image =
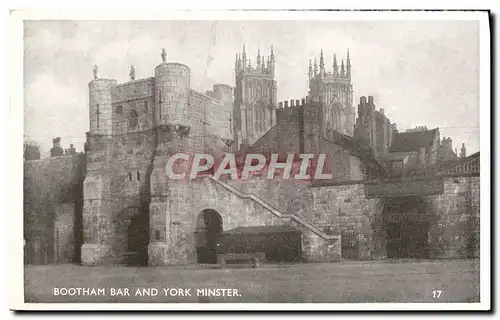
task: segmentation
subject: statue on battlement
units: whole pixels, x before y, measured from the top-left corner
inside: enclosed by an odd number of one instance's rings
[[[163,47],[161,55],[162,59],[162,60],[165,64],[166,60],[166,52],[164,48]]]
[[[132,64],[129,75],[131,80],[135,80],[135,69],[133,65]]]
[[[97,65],[94,65],[93,67],[93,71],[94,79],[97,79],[98,77],[98,69]]]

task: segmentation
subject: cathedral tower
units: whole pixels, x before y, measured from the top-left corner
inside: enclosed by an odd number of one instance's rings
[[[339,67],[336,54],[333,57],[333,68],[331,72],[326,70],[324,61],[323,50],[321,50],[319,68],[319,73],[315,59],[313,70],[312,62],[309,60],[309,100],[318,102],[322,105],[326,130],[334,130],[352,137],[354,128],[355,114],[353,106],[353,90],[351,82],[351,63],[349,53],[347,51],[346,62],[342,59]]]
[[[275,79],[275,56],[272,46],[268,57],[262,55],[262,57],[259,49],[255,63],[253,66],[251,59],[247,59],[245,47],[243,45],[243,50],[241,54],[236,54],[235,67],[235,77],[236,83],[234,95],[234,130],[236,146],[239,150],[242,145],[247,146],[251,145],[273,126],[276,122],[275,110],[277,105],[277,85]]]

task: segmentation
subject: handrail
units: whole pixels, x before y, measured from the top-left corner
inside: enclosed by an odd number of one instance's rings
[[[227,190],[244,199],[250,199],[256,202],[279,218],[289,218],[304,226],[308,229],[322,238],[328,240],[340,240],[340,235],[329,235],[325,233],[302,218],[294,214],[284,214],[282,213],[262,199],[251,193],[244,193],[226,183],[216,179],[209,175],[208,178],[215,182]]]

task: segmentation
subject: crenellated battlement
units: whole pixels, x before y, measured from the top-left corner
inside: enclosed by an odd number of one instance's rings
[[[201,126],[202,121],[197,118],[207,113],[208,104],[206,99],[197,100],[192,93],[190,68],[185,64],[167,61],[166,52],[163,48],[161,55],[162,60],[154,69],[154,76],[140,79],[136,79],[136,70],[134,66],[130,66],[129,81],[118,83],[116,79],[102,78],[98,77],[98,66],[93,66],[94,78],[89,84],[89,105],[90,135],[107,137],[136,132],[146,131],[162,125],[173,125],[185,127]],[[230,113],[234,100],[232,87],[225,84],[214,84],[213,91],[207,91],[207,98],[215,99],[212,104],[218,106],[225,106],[220,111],[224,113]],[[226,115],[225,119],[228,123],[220,125],[225,128],[230,126],[230,115]]]
[[[281,109],[299,107],[304,106],[310,103],[311,102],[308,96],[304,98],[300,99],[294,99],[278,102],[278,109]]]

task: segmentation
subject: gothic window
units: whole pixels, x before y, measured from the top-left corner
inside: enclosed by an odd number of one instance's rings
[[[128,176],[129,181],[132,181],[132,173],[130,172],[129,171]]]
[[[133,109],[130,113],[129,124],[129,129],[133,130],[137,129],[138,125],[138,115],[136,111],[134,110]]]

